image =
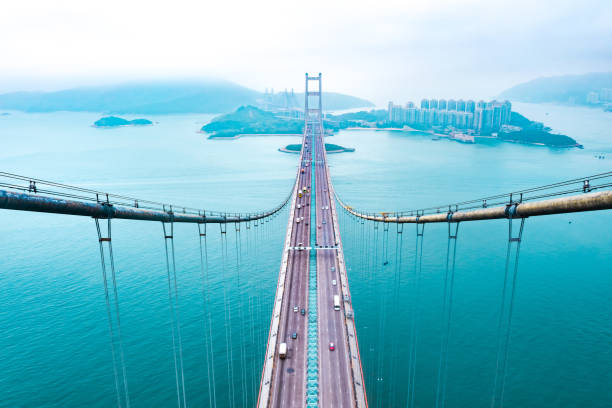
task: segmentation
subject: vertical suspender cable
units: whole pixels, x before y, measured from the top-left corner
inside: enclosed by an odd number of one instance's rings
[[[422,257],[424,229],[426,224],[416,223],[416,231],[415,270],[413,282],[414,290],[411,305],[411,330],[410,335],[411,339],[410,344],[408,381],[408,408],[413,408],[415,405],[415,388],[416,366],[418,336],[420,309],[419,304],[421,280]]]
[[[378,278],[377,268],[378,266],[378,245],[379,247],[378,239],[379,235],[378,230],[378,223],[373,223],[374,235],[374,246],[375,248],[373,261],[371,271],[371,279],[375,281],[370,283],[370,288],[372,303],[372,310],[375,310],[376,302],[380,300],[375,292],[377,285],[375,284]],[[369,364],[368,364],[370,372],[369,377],[369,382],[374,388],[374,393],[376,393],[377,389],[376,385],[378,381],[374,381],[376,372],[375,367],[375,349],[370,348],[370,352],[368,355]],[[372,333],[371,340],[373,344],[375,337],[372,328],[370,330]],[[376,396],[377,400],[380,396]]]
[[[111,348],[113,370],[117,402],[117,406],[121,408],[122,406],[122,399],[119,384],[117,364],[116,360],[115,339],[109,293],[106,265],[103,242],[108,242],[110,247],[111,242],[110,219],[108,219],[108,237],[103,237],[99,223],[99,219],[95,218],[95,221],[97,232],[100,252],[105,298]],[[125,389],[126,407],[129,403],[129,396],[127,390],[127,382],[124,369],[123,373],[124,387]]]
[[[226,341],[226,357],[228,376],[228,382],[230,389],[230,407],[235,407],[235,393],[234,388],[232,340],[231,331],[231,306],[228,301],[227,291],[228,291],[227,287],[228,281],[226,274],[227,273],[226,266],[226,262],[228,254],[227,251],[227,237],[226,239],[227,225],[224,223],[220,223],[222,254],[222,267],[223,285],[224,307],[224,317]]]
[[[126,407],[129,408],[130,404],[128,387],[126,369],[123,347],[122,342],[121,325],[119,308],[117,287],[112,244],[110,240],[111,234],[111,220],[109,217],[107,220],[109,241],[108,242],[110,264],[112,277],[114,297],[114,301],[117,324],[117,328],[119,345],[121,366],[122,366],[123,378],[126,401]]]
[[[242,292],[240,280],[240,266],[241,262],[240,257],[241,245],[240,241],[241,237],[240,230],[240,222],[234,223],[235,231],[236,270],[237,278],[236,284],[238,291],[238,307],[239,331],[240,353],[241,366],[242,396],[243,406],[247,406],[248,394],[247,396],[248,389],[246,383],[246,358],[244,344],[245,337],[243,333],[243,329]]]
[[[247,338],[248,338],[250,347],[247,347],[245,352],[248,354],[247,370],[251,375],[249,376],[250,382],[248,385],[247,391],[249,396],[248,404],[252,404],[250,399],[254,391],[254,379],[256,370],[255,359],[252,352],[248,352],[253,350],[255,345],[254,334],[255,317],[252,308],[253,288],[247,274],[246,284],[247,302],[247,316],[250,316],[247,320]],[[250,238],[249,234],[250,226],[250,221],[245,222],[245,258],[250,261]],[[254,270],[253,265],[247,263],[247,270]]]
[[[513,238],[512,229],[512,224],[513,220],[510,215],[509,220],[508,239],[502,300],[497,331],[498,344],[495,376],[491,406],[492,408],[503,406],[503,398],[505,390],[505,380],[507,368],[507,357],[509,344],[514,301],[519,257],[525,218],[521,218],[518,236]],[[507,307],[505,306],[506,302],[509,273],[512,248],[516,242],[513,273],[510,283],[510,290],[509,303]],[[508,309],[505,328],[504,325],[505,309]],[[502,328],[506,333],[502,336]]]
[[[508,352],[511,330],[511,326],[513,314],[515,293],[516,289],[517,278],[519,257],[525,218],[521,218],[520,230],[518,238],[512,238],[512,226],[509,227],[509,234],[510,240],[516,242],[516,249],[512,282],[509,309],[508,315],[504,348],[502,379],[501,383],[500,406],[503,405],[503,401],[505,389],[505,382],[507,370],[507,362]]]
[[[178,321],[179,321],[176,300],[176,276],[174,252],[173,237],[173,222],[169,222],[170,234],[167,232],[166,223],[162,222],[164,238],[168,285],[169,303],[170,307],[174,364],[175,368],[175,377],[177,393],[177,403],[179,408],[181,407],[181,395],[185,407],[186,405],[186,399],[184,391],[184,376],[182,356],[182,351],[180,333],[176,334],[179,328]],[[177,358],[177,339],[179,344],[179,352]],[[174,295],[172,288],[174,280]],[[170,239],[171,245],[167,245]],[[172,256],[172,263],[169,261]],[[180,383],[179,380],[179,371],[180,373]]]
[[[383,222],[382,258],[382,262],[379,267],[380,269],[380,273],[379,282],[380,292],[378,297],[380,302],[378,348],[377,374],[376,376],[378,389],[377,394],[377,405],[379,408],[382,404],[385,393],[384,390],[385,386],[383,373],[384,361],[383,350],[386,350],[385,343],[386,318],[387,298],[388,300],[385,267],[388,263],[389,222]]]
[[[436,394],[436,408],[445,407],[448,358],[448,348],[450,333],[453,295],[457,238],[459,223],[452,223],[448,221],[448,238],[446,264],[446,268],[444,282],[442,320],[444,329],[441,344],[437,383]],[[453,232],[451,227],[455,227]]]
[[[392,310],[397,311],[401,310],[399,303],[399,297],[401,281],[401,272],[403,240],[403,223],[396,223],[396,233],[395,260],[394,287],[392,303]],[[398,334],[392,336],[392,348],[390,389],[400,390],[395,385],[397,380],[398,362],[398,352],[400,335]],[[398,406],[397,400],[399,392],[390,392],[390,406]]]
[[[212,336],[209,295],[210,291],[208,273],[208,258],[206,236],[206,223],[198,223],[199,244],[202,288],[203,291],[205,332],[204,339],[206,354],[207,375],[209,400],[209,406],[216,407],[215,377],[214,370],[214,354],[212,348],[213,343]]]

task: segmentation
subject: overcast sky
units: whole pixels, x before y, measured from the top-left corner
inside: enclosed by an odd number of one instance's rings
[[[422,97],[490,97],[517,83],[537,77],[569,73],[612,71],[612,1],[517,0],[509,1],[474,0],[464,1],[429,0],[321,1],[264,0],[239,2],[226,0],[162,1],[19,0],[3,3],[0,10],[0,91],[65,88],[71,86],[153,78],[220,77],[263,91],[266,87],[303,89],[304,72],[324,72],[324,89],[362,96],[383,105],[388,99],[401,102]]]

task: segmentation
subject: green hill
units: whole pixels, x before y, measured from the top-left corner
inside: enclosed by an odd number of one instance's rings
[[[241,134],[302,134],[304,121],[302,120],[280,117],[274,113],[263,110],[253,106],[242,106],[232,113],[221,115],[215,118],[209,123],[202,127],[201,131],[211,133],[211,137],[232,137]]]

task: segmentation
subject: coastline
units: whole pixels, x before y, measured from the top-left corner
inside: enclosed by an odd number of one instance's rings
[[[111,129],[125,127],[141,127],[152,126],[156,123],[152,123],[148,124],[129,124],[117,125],[105,126],[89,125],[92,127],[98,129]]]
[[[333,154],[349,152],[353,152],[356,150],[353,148],[341,148],[343,149],[327,150],[326,151],[327,154]],[[300,154],[300,151],[290,150],[285,147],[280,147],[282,148],[278,148],[278,151],[285,153],[298,154]]]
[[[221,140],[234,140],[238,139],[242,137],[277,136],[284,136],[301,137],[303,134],[285,133],[272,133],[250,134],[239,134],[232,136],[219,136],[214,134],[210,134],[201,130],[195,132],[206,135],[210,135],[206,138],[210,139]]]
[[[453,141],[462,142],[451,137],[450,135],[446,134],[437,133],[432,130],[423,130],[415,129],[407,126],[403,128],[363,128],[365,127],[347,128],[343,130],[362,130],[385,131],[419,132],[423,134],[431,135],[440,138],[444,138]],[[579,143],[572,145],[558,146],[541,143],[527,142],[519,140],[509,140],[501,139],[498,137],[490,135],[474,135],[474,139],[484,139],[497,140],[500,142],[505,142],[533,146],[540,146],[552,148],[559,148],[564,149],[573,148],[584,149],[583,145]],[[474,143],[463,143],[466,144],[476,144]]]

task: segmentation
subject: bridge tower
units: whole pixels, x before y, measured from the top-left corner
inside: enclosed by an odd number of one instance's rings
[[[320,73],[316,76],[310,76],[306,72],[305,87],[305,108],[304,115],[306,128],[311,124],[321,123],[322,118],[322,93],[321,82],[322,74]],[[315,97],[314,109],[310,107],[310,96]],[[314,88],[309,86],[309,82],[316,82]]]

